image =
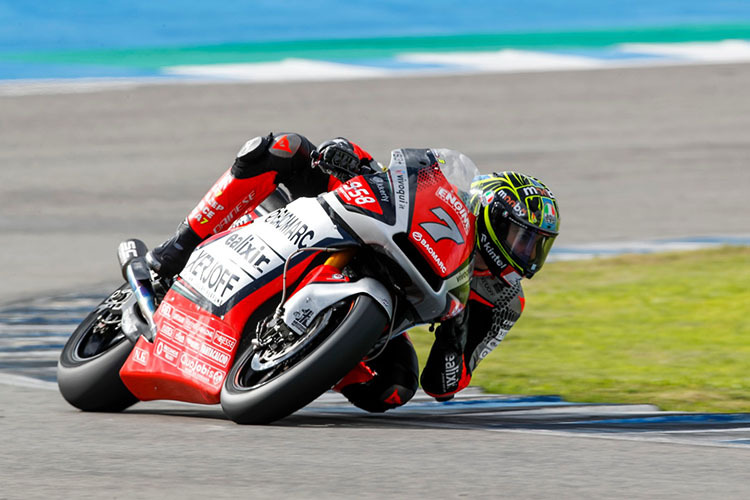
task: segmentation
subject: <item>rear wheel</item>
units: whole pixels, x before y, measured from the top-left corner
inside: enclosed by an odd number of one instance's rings
[[[300,336],[279,334],[277,338],[266,341],[260,336],[261,345],[255,347],[249,346],[240,354],[226,378],[221,395],[222,408],[231,419],[240,424],[263,424],[285,417],[306,405],[330,388],[361,360],[381,336],[388,322],[387,314],[371,297],[362,295],[341,301],[318,315],[304,334]]]
[[[133,348],[133,344],[127,340],[120,328],[121,308],[133,292],[127,284],[116,290],[85,318],[72,334],[63,349],[58,364],[57,379],[60,392],[70,404],[84,411],[106,411],[115,412],[123,410],[139,400],[126,388],[119,376],[119,371]]]

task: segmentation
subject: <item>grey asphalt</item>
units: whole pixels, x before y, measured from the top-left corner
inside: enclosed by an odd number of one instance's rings
[[[609,439],[583,436],[522,432],[511,429],[496,431],[466,430],[461,425],[429,426],[413,422],[390,424],[378,419],[299,415],[272,427],[243,427],[224,420],[216,410],[159,402],[144,404],[121,415],[79,413],[54,396],[55,392],[0,385],[0,413],[3,422],[2,485],[1,498],[406,498],[747,498],[748,449]]]
[[[80,94],[0,97],[0,252],[0,303],[35,295],[40,291],[65,291],[95,282],[116,280],[115,249],[120,239],[138,235],[151,246],[165,240],[211,184],[230,164],[245,139],[274,130],[299,131],[317,142],[338,134],[352,138],[385,162],[394,147],[446,146],[466,152],[484,171],[516,169],[542,178],[561,199],[561,244],[704,235],[750,233],[743,202],[750,185],[750,65],[718,65],[712,66],[596,71],[264,85],[198,85],[160,86]]]
[[[116,284],[115,247],[120,239],[136,235],[153,245],[168,236],[210,184],[229,165],[244,139],[273,130],[300,131],[316,142],[335,135],[349,136],[383,160],[394,147],[442,146],[463,150],[485,171],[515,169],[539,176],[561,198],[562,244],[750,232],[743,201],[750,186],[750,65],[714,66],[431,78],[304,84],[155,86],[79,94],[0,97],[0,303],[23,302],[26,298]],[[413,497],[738,498],[747,497],[748,449],[688,444],[597,439],[580,435],[393,426],[347,420],[298,417],[280,425],[261,428],[240,427],[219,418],[215,411],[170,412],[170,403],[155,403],[122,415],[88,415],[73,411],[54,392],[0,384],[0,424],[2,431],[0,498],[30,498],[43,496],[132,498],[228,496],[271,497]]]

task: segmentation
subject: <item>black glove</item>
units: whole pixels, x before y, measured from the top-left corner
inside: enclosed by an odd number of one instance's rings
[[[319,168],[326,173],[344,181],[361,174],[370,172],[370,168],[363,169],[360,159],[355,152],[349,141],[343,138],[337,138],[323,143],[315,150],[311,154],[312,166]]]

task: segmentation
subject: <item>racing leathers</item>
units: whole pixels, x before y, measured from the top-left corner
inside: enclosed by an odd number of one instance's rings
[[[192,250],[203,240],[230,227],[239,217],[256,207],[282,184],[292,199],[316,195],[336,188],[342,181],[318,168],[311,168],[311,154],[321,154],[307,138],[297,133],[281,133],[250,139],[241,149],[231,168],[221,176],[179,227],[175,236],[152,251],[147,258],[152,268],[164,277],[176,275],[184,266]],[[421,383],[425,392],[439,400],[446,400],[467,386],[478,363],[498,345],[519,317],[524,307],[524,299],[519,276],[511,272],[497,278],[482,268],[478,253],[468,304],[461,313],[441,323],[435,331],[435,340],[421,377]],[[418,366],[416,354],[408,335],[404,333],[389,342],[383,352],[372,360],[361,362],[334,387],[357,406],[371,412],[382,412],[404,404],[412,398],[418,387]],[[332,145],[335,165],[346,165],[349,170],[375,171],[377,165],[369,154],[354,143],[340,138],[322,144],[320,150]],[[353,155],[354,162],[345,163],[345,158]]]

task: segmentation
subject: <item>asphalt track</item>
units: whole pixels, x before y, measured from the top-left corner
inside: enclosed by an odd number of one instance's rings
[[[363,144],[380,159],[393,147],[438,145],[463,150],[484,170],[518,169],[544,178],[561,200],[562,244],[749,233],[744,200],[750,183],[750,65],[713,66],[303,84],[150,86],[79,94],[0,97],[0,182],[2,251],[0,305],[29,304],[27,299],[102,290],[118,283],[114,252],[118,240],[136,235],[153,245],[166,237],[210,184],[223,171],[246,138],[273,130],[298,130],[316,141],[343,134]],[[3,374],[0,390],[0,424],[2,431],[0,498],[67,497],[265,497],[419,497],[746,498],[748,470],[747,424],[732,422],[653,421],[650,408],[581,410],[585,416],[552,405],[552,409],[496,407],[446,416],[443,410],[415,405],[408,413],[371,417],[353,413],[343,404],[328,401],[270,427],[237,427],[212,409],[158,402],[140,405],[122,415],[80,414],[65,404],[49,384]],[[640,412],[634,426],[623,429],[621,416],[629,411]]]

